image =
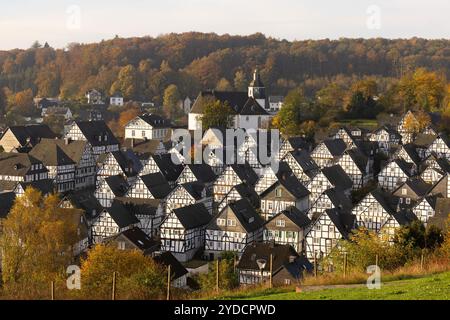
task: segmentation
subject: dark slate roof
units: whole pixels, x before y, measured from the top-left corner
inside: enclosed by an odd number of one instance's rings
[[[413,220],[417,220],[417,217],[409,210],[401,210],[392,214],[391,215],[399,224],[400,225],[402,226],[410,224]]]
[[[330,167],[326,167],[322,169],[322,172],[325,176],[336,189],[341,191],[344,190],[349,189],[352,187],[353,183],[349,176],[348,176],[340,165],[335,165]]]
[[[332,209],[327,209],[325,212],[336,227],[344,239],[348,239],[351,232],[354,226],[355,222],[355,215],[349,213],[336,208]]]
[[[86,212],[91,213],[95,211],[98,215],[102,209],[98,199],[95,198],[93,190],[86,189],[88,190],[74,191],[69,192],[64,196],[76,209],[81,209]]]
[[[117,234],[111,237],[106,240],[108,242],[116,239],[121,236],[125,237],[127,239],[136,246],[140,250],[147,254],[151,252],[159,249],[160,242],[155,240],[151,238],[144,232],[138,227],[135,227],[128,229]]]
[[[128,184],[126,179],[121,175],[116,175],[114,176],[109,176],[104,178],[105,181],[112,191],[116,197],[120,197],[124,196],[127,191],[128,187]]]
[[[409,176],[411,175],[411,171],[413,168],[414,164],[406,162],[405,160],[401,159],[397,159],[393,160],[399,167],[403,172]]]
[[[290,176],[285,179],[280,179],[279,182],[282,185],[294,196],[298,199],[308,196],[310,192],[295,176]]]
[[[305,214],[293,206],[290,207],[286,209],[281,212],[280,212],[267,221],[266,224],[276,219],[281,215],[285,216],[300,228],[304,228],[310,225],[311,221],[306,214]]]
[[[41,139],[46,138],[53,139],[58,136],[53,132],[51,130],[48,126],[44,124],[39,125],[12,126],[8,128],[11,130],[11,131],[18,140],[21,146],[25,146],[29,144],[36,145]]]
[[[354,148],[354,149],[347,150],[346,152],[351,158],[361,172],[366,172],[366,169],[368,161],[368,157],[358,149]]]
[[[418,133],[415,138],[414,143],[416,146],[428,148],[432,143],[436,140],[437,136],[428,134]]]
[[[7,192],[3,193],[0,193],[0,219],[5,219],[9,213],[14,204],[14,202],[16,198],[16,196],[14,192]]]
[[[421,159],[417,152],[414,144],[410,143],[408,144],[404,144],[402,147],[411,159],[416,165],[420,164],[421,160]]]
[[[153,173],[151,174],[145,175],[139,177],[150,191],[151,194],[157,199],[162,199],[164,198],[170,193],[171,189],[167,181],[164,176],[160,173]]]
[[[417,178],[408,179],[404,184],[411,188],[413,192],[415,192],[419,197],[423,197],[427,195],[429,193],[433,186],[432,184],[429,184],[419,177],[415,177]],[[400,185],[399,189],[403,187],[401,186]]]
[[[211,90],[213,91],[203,91],[199,93],[199,95],[194,103],[190,113],[202,114],[204,110],[203,109],[204,106],[203,101],[204,98],[210,98],[218,100],[223,103],[227,102],[230,107],[237,112],[239,110],[244,106],[247,101],[249,97],[247,92],[230,92]]]
[[[109,213],[111,217],[120,228],[125,228],[125,227],[139,223],[139,221],[123,204],[118,201],[113,201],[112,206],[109,208],[105,208],[104,210]]]
[[[173,212],[176,216],[184,228],[187,230],[207,225],[211,221],[211,216],[203,203],[199,203],[191,205],[175,209],[173,209]]]
[[[198,181],[206,183],[214,181],[217,178],[211,167],[207,164],[204,163],[200,164],[189,164],[187,165],[194,175]]]
[[[333,156],[341,156],[347,148],[347,146],[345,142],[341,139],[328,139],[323,141],[324,144]]]
[[[184,168],[182,164],[176,164],[172,161],[171,156],[171,154],[166,153],[168,154],[157,155],[153,155],[152,157],[158,167],[159,168],[161,173],[163,174],[167,181],[176,181],[179,176],[183,170],[183,168]]]
[[[290,151],[290,152],[293,157],[303,170],[305,173],[317,170],[319,169],[319,167],[313,159],[311,158],[310,153],[304,150],[296,150],[294,151]]]
[[[294,260],[293,262],[288,262],[283,265],[283,266],[294,278],[299,279],[303,276],[303,270],[308,271],[306,272],[310,272],[315,269],[314,268],[313,264],[303,255]],[[276,271],[273,273],[275,274],[278,272]]]
[[[180,185],[196,200],[201,200],[202,198],[202,193],[205,188],[205,184],[197,181],[193,182],[190,182],[182,184]]]
[[[120,144],[116,138],[109,127],[107,125],[105,121],[76,121],[76,125],[77,125],[84,136],[92,146],[98,146],[111,145]],[[103,137],[106,135],[107,137],[106,142]],[[103,138],[99,141],[100,136]]]
[[[138,117],[150,125],[155,128],[167,128],[171,127],[171,123],[170,120],[167,119],[155,114],[144,114]]]
[[[352,208],[352,203],[350,199],[342,192],[335,191],[337,190],[333,188],[334,189],[329,189],[324,192],[325,193],[336,208],[339,208],[345,211],[350,211]]]
[[[284,266],[285,264],[290,262],[290,257],[299,257],[298,253],[295,250],[292,246],[288,245],[282,245],[270,243],[255,243],[247,246],[245,249],[237,266],[238,269],[245,270],[260,270],[257,263],[257,259],[263,259],[267,262],[263,270],[266,271],[270,271],[270,255],[272,255],[272,270],[277,270]]]
[[[22,181],[18,183],[22,188],[24,191],[29,187],[30,187],[39,191],[44,195],[48,195],[54,193],[56,189],[53,180],[49,179],[45,179],[47,180],[43,180],[28,182],[22,182]]]
[[[86,146],[88,143],[85,141],[76,141],[68,139],[55,139],[54,141],[75,164],[79,164],[83,157]]]
[[[233,212],[243,227],[247,232],[252,232],[257,230],[264,225],[264,221],[247,199],[245,198],[238,201],[234,202],[228,204],[229,207]],[[223,209],[226,210],[226,208]]]
[[[303,149],[310,150],[311,146],[311,143],[305,140],[305,138],[301,136],[293,136],[295,137],[291,137],[287,138],[287,140],[293,149],[296,150]]]
[[[46,166],[59,166],[74,165],[75,163],[64,151],[58,144],[55,139],[42,139],[28,154],[34,157],[40,161]]]
[[[251,203],[253,207],[258,208],[259,208],[260,204],[260,198],[256,191],[255,191],[254,187],[247,185],[249,184],[242,183],[233,187],[230,191],[235,190],[241,195],[241,197],[246,199]]]
[[[376,134],[384,130],[390,135],[396,135],[394,136],[398,139],[401,139],[401,136],[395,128],[389,125],[383,125],[372,132]]]
[[[0,180],[0,192],[7,192],[14,191],[17,185],[18,185],[18,181],[10,181]]]
[[[232,164],[231,166],[234,171],[241,180],[241,181],[250,185],[255,185],[258,179],[258,176],[253,169],[248,163],[244,163],[246,164]]]
[[[104,163],[108,155],[112,155],[119,165],[123,173],[124,173],[128,176],[134,176],[139,173],[142,168],[142,164],[136,155],[131,150],[123,151],[115,151],[100,155],[98,159],[98,163]]]
[[[267,111],[253,98],[249,98],[242,108],[237,112],[241,115],[268,115]]]
[[[386,211],[387,212],[392,215],[396,212],[396,209],[399,202],[399,198],[395,197],[390,193],[384,191],[378,188],[370,192],[371,194]]]
[[[135,215],[156,216],[158,208],[161,204],[162,201],[157,199],[139,199],[122,197],[118,197],[114,200],[121,202],[129,211],[131,213]]]
[[[23,176],[27,174],[31,167],[31,165],[40,164],[42,163],[32,156],[27,154],[17,153],[0,153],[0,175],[11,176]],[[43,173],[49,171],[45,167],[39,171]]]
[[[188,270],[181,264],[171,252],[159,252],[154,254],[153,253],[153,258],[156,263],[163,265],[167,267],[170,265],[171,269],[171,273],[173,277],[173,281],[187,274]]]

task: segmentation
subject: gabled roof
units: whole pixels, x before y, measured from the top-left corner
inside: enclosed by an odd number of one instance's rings
[[[105,240],[107,242],[113,241],[120,237],[124,237],[128,240],[140,250],[147,254],[159,249],[160,242],[155,240],[151,238],[144,232],[138,227],[133,227],[117,234]]]
[[[58,144],[55,139],[43,139],[28,153],[40,161],[46,166],[61,166],[74,165],[75,163],[64,151]]]
[[[255,185],[258,179],[258,176],[253,169],[248,163],[244,163],[246,164],[232,164],[231,167],[237,175],[241,181],[250,185]]]
[[[244,198],[238,201],[229,203],[228,205],[229,209],[233,212],[240,223],[247,232],[252,232],[259,229],[264,225],[264,221],[247,199]],[[227,206],[221,211],[227,210]],[[215,221],[212,222],[215,223]]]
[[[307,141],[306,140],[304,137],[300,136],[292,136],[294,137],[289,137],[283,142],[288,142],[294,150],[303,149],[307,149],[309,150],[311,146],[311,143]]]
[[[420,134],[417,134],[415,139],[414,142],[415,145],[421,147],[427,148],[436,140],[437,136],[428,134],[418,133]]]
[[[335,207],[345,211],[346,212],[350,211],[352,208],[352,201],[342,192],[335,191],[337,190],[333,188],[329,189],[324,192],[328,197]]]
[[[417,165],[420,164],[421,160],[421,159],[417,152],[414,144],[410,143],[408,144],[404,144],[402,147],[411,159],[413,162],[413,163]]]
[[[214,181],[217,178],[212,169],[208,164],[203,163],[201,164],[188,164],[187,166],[191,171],[194,175],[198,181],[206,183]]]
[[[405,181],[402,185],[401,185],[396,189],[398,190],[402,189],[405,185],[409,187],[418,197],[423,197],[427,195],[430,191],[432,189],[433,185],[425,182],[422,178],[418,177],[410,179],[409,179]]]
[[[168,181],[176,181],[177,179],[180,175],[184,168],[182,164],[176,164],[172,161],[171,156],[171,154],[167,153],[168,154],[154,155],[152,156],[152,160],[153,159],[160,170],[160,171]]]
[[[192,229],[203,226],[207,225],[211,220],[211,216],[203,203],[199,203],[171,210],[175,214],[179,221],[186,230]]]
[[[43,195],[47,195],[51,194],[55,192],[55,185],[52,179],[46,179],[45,180],[41,180],[29,182],[25,182],[21,181],[17,183],[19,184],[24,191],[29,187],[30,187],[37,190],[43,194]]]
[[[43,164],[39,160],[32,156],[27,154],[19,153],[0,153],[0,175],[9,176],[23,176],[27,174],[30,169],[32,165]],[[47,172],[48,171],[45,167],[39,171],[43,172]]]
[[[319,167],[313,159],[311,158],[310,153],[304,150],[295,150],[289,152],[297,163],[299,164],[302,169],[305,173],[308,172],[314,171],[319,169]]]
[[[374,130],[372,134],[377,134],[384,130],[385,131],[390,135],[394,135],[396,139],[401,139],[401,135],[398,133],[397,129],[389,125],[384,125],[379,127],[375,130]]]
[[[263,198],[271,192],[280,185],[284,187],[291,195],[297,199],[301,199],[309,195],[310,191],[294,176],[290,175],[289,176],[281,177],[261,194],[260,197]]]
[[[311,221],[306,214],[305,214],[293,206],[290,207],[286,209],[281,212],[280,212],[268,220],[266,223],[267,224],[272,221],[278,219],[282,214],[300,228],[304,228],[311,224]]]
[[[351,188],[353,184],[353,183],[349,176],[348,176],[340,165],[333,165],[335,166],[325,167],[322,170],[322,172],[331,184],[338,190],[346,190]]]
[[[123,204],[118,201],[113,201],[112,206],[109,208],[105,208],[104,211],[108,212],[108,213],[117,225],[121,228],[125,228],[125,227],[139,223],[139,221]]]
[[[153,254],[153,258],[155,262],[161,265],[168,266],[170,265],[171,269],[171,273],[173,276],[173,280],[175,280],[187,274],[188,270],[180,263],[172,253],[167,251],[168,252],[161,252],[155,253]]]
[[[277,270],[286,264],[290,262],[291,257],[297,258],[299,255],[292,246],[288,245],[282,245],[270,243],[254,243],[246,247],[237,266],[238,269],[245,270],[260,270],[258,265],[257,260],[262,259],[266,261],[265,267],[262,269],[265,271],[270,271],[270,257],[272,254],[272,269],[273,271]]]
[[[145,176],[140,176],[140,178],[145,185],[149,190],[152,195],[157,199],[162,199],[164,198],[170,193],[171,189],[167,181],[164,176],[160,173],[151,173],[153,174],[143,175]]]
[[[114,176],[109,176],[104,178],[104,180],[110,188],[116,197],[120,197],[124,196],[127,191],[128,187],[128,184],[125,178],[121,175],[116,175]]]
[[[112,156],[116,161],[124,174],[128,176],[133,176],[139,173],[142,168],[142,164],[135,154],[131,150],[123,151],[119,150],[119,151],[110,152],[100,155],[98,159],[98,163],[102,164],[106,160],[108,156]]]
[[[344,153],[348,154],[360,171],[364,173],[366,170],[368,161],[368,157],[357,148],[352,149],[348,150]]]
[[[348,239],[351,232],[354,226],[355,222],[355,215],[349,213],[335,208],[333,209],[327,209],[325,212],[336,227],[344,239]]]
[[[378,188],[370,192],[370,193],[384,209],[385,211],[391,215],[392,215],[396,212],[396,208],[398,204],[399,200],[397,197],[395,197],[390,193],[384,191]]]
[[[218,100],[223,103],[227,102],[230,107],[235,111],[239,110],[244,106],[248,99],[248,92],[220,91],[213,90],[211,91],[204,91],[200,92],[197,98],[194,103],[190,112],[196,114],[202,114],[204,110],[204,106],[203,99],[206,98],[210,98]]]
[[[267,111],[253,98],[248,98],[247,102],[244,105],[238,112],[241,115],[268,115]]]
[[[156,139],[149,139],[145,140],[137,139],[125,139],[123,145],[126,148],[131,150],[141,158],[146,158],[151,155],[155,155],[162,142],[160,140]]]
[[[141,119],[150,125],[155,128],[170,128],[172,124],[171,124],[170,120],[167,119],[160,116],[156,114],[144,114],[137,117]]]
[[[55,139],[57,136],[48,126],[44,124],[38,125],[13,126],[9,127],[9,129],[14,135],[22,146],[25,146],[29,144],[32,146],[38,143],[43,138]]]
[[[78,209],[82,209],[83,211],[91,213],[95,211],[98,214],[102,209],[98,199],[95,198],[93,190],[86,189],[88,190],[75,191],[71,191],[64,195],[64,198],[68,200],[72,205],[74,207]]]
[[[446,198],[439,198],[436,200],[435,215],[436,216],[431,217],[428,222],[429,225],[433,225],[436,226],[442,230],[446,230],[446,223],[448,219],[450,212],[450,199]]]
[[[230,193],[234,190],[236,190],[241,197],[247,199],[255,208],[259,207],[260,203],[260,199],[254,188],[245,183],[241,183],[233,187],[230,191]]]
[[[323,143],[329,151],[333,156],[341,156],[347,148],[347,146],[345,142],[341,139],[326,139],[328,140],[324,140]]]
[[[119,143],[115,136],[105,122],[101,120],[102,121],[75,121],[76,124],[87,140],[92,146],[115,145]],[[104,140],[105,135],[107,138],[105,142],[105,138]],[[103,137],[100,140],[99,137]]]
[[[196,200],[201,200],[203,196],[202,193],[205,188],[205,184],[197,181],[193,181],[195,182],[190,182],[179,185],[182,187]]]

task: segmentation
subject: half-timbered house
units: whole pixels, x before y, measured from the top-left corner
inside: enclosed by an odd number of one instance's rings
[[[319,167],[325,167],[334,165],[343,154],[347,147],[346,143],[341,139],[328,139],[318,144],[311,154],[311,157],[316,163]]]
[[[115,198],[119,197],[123,197],[127,191],[129,186],[125,178],[121,175],[111,176],[105,177],[100,180],[94,194],[95,195],[102,207],[106,208],[111,206]]]
[[[399,207],[403,209],[410,209],[416,205],[418,201],[427,196],[432,189],[433,185],[427,183],[420,178],[413,178],[407,180],[391,193],[395,196],[399,198]]]
[[[382,152],[386,155],[390,154],[392,150],[398,146],[401,142],[401,135],[393,128],[389,126],[385,125],[380,127],[370,134],[369,139],[370,141],[377,142],[380,150]]]
[[[43,163],[31,155],[19,153],[0,153],[0,181],[13,182],[30,182],[44,180],[48,180],[48,170],[43,164]]]
[[[126,230],[134,227],[138,225],[139,221],[124,205],[117,201],[115,201],[110,208],[104,208],[102,212],[94,219],[91,226],[93,242],[96,243],[101,243],[104,239]]]
[[[326,210],[329,209],[338,208],[345,211],[345,212],[349,212],[352,208],[352,203],[349,197],[345,193],[336,191],[337,190],[333,188],[326,190],[319,196],[315,202],[310,204],[310,207],[307,214],[310,219],[315,220],[319,216]]]
[[[150,255],[160,249],[160,242],[154,239],[149,236],[138,227],[134,227],[129,229],[125,230],[103,240],[105,244],[111,245],[121,250],[136,250],[141,252],[145,255]]]
[[[223,252],[229,251],[236,252],[239,256],[248,245],[254,242],[258,242],[262,240],[262,234],[264,222],[260,216],[248,200],[244,199],[235,202],[231,202],[213,218],[206,228],[205,255],[211,260],[219,258]]]
[[[308,184],[311,180],[317,173],[320,169],[319,167],[311,157],[309,152],[303,150],[299,151],[293,151],[287,152],[282,161],[287,163],[290,168],[299,181],[304,184]]]
[[[276,215],[266,222],[264,228],[263,239],[266,243],[272,241],[277,244],[290,245],[299,253],[303,253],[304,249],[305,230],[310,225],[311,221],[306,214],[294,207],[290,207]]]
[[[310,192],[293,176],[288,176],[290,177],[280,179],[260,195],[261,199],[261,212],[263,217],[266,221],[277,214],[286,209],[293,206],[302,211],[306,211],[309,206],[309,198]]]
[[[355,217],[353,215],[335,208],[336,209],[329,209],[324,212],[315,220],[311,224],[305,237],[306,249],[306,255],[308,259],[320,259],[329,255],[341,239],[348,239],[350,233],[354,226]]]
[[[429,147],[427,151],[427,155],[431,154],[435,154],[437,157],[442,158],[440,157],[445,158],[450,161],[450,142],[447,136],[446,136],[442,134],[437,136],[437,137]]]
[[[253,186],[256,184],[258,177],[254,171],[249,164],[234,164],[226,167],[222,174],[214,181],[213,185],[214,201],[219,202],[229,193],[231,189],[237,185],[244,183]]]
[[[158,115],[154,114],[144,114],[135,118],[129,122],[125,126],[125,138],[130,139],[157,139],[162,140],[166,137],[169,132],[172,125],[171,124],[170,120],[164,118]]]
[[[51,130],[47,125],[43,124],[37,125],[12,126],[7,128],[4,132],[0,138],[0,147],[6,152],[27,152],[32,149],[35,145],[39,143],[41,139],[54,139],[58,136],[51,131]]]
[[[167,154],[153,155],[151,156],[143,162],[143,167],[139,175],[145,175],[153,173],[161,173],[172,187],[175,185],[177,180],[184,168],[184,165],[174,163],[171,158],[171,154]]]
[[[200,182],[196,181],[194,182],[190,182],[178,185],[169,193],[165,200],[166,204],[166,213],[170,213],[174,209],[186,206],[197,203],[203,203],[210,213],[212,214],[213,205],[213,201],[212,194],[206,189],[204,184]]]
[[[295,136],[297,137],[289,137],[285,139],[282,143],[280,147],[280,150],[278,156],[278,158],[280,161],[290,152],[303,150],[311,153],[313,145],[304,139],[306,138],[299,136]]]
[[[183,170],[179,176],[177,180],[177,184],[181,184],[185,183],[198,181],[204,183],[206,187],[212,189],[212,185],[216,177],[210,166],[206,164],[189,164],[184,166]]]
[[[380,186],[384,189],[389,190],[393,190],[408,179],[413,176],[416,172],[412,163],[409,163],[402,159],[396,159],[387,163],[387,165],[382,169],[378,175],[378,182]]]
[[[115,151],[119,151],[119,142],[104,121],[75,121],[68,130],[65,136],[67,138],[78,141],[80,140],[84,141],[88,141],[92,147],[94,156],[98,156],[104,153]]]
[[[429,221],[429,220],[435,216],[436,202],[437,204],[438,197],[436,196],[429,196],[425,197],[422,197],[424,198],[418,200],[415,205],[412,209],[412,211],[417,218],[419,220],[420,220],[426,227]]]
[[[120,175],[127,179],[129,183],[132,183],[136,175],[140,172],[142,168],[142,164],[135,154],[131,151],[120,151],[109,152],[100,156],[98,160],[99,166],[97,173],[97,182],[101,180],[106,177]]]
[[[206,208],[203,204],[199,203],[175,209],[171,213],[167,215],[161,226],[161,241],[162,245],[161,249],[164,251],[170,251],[181,262],[185,262],[191,260],[197,252],[204,247],[205,237],[205,228],[211,220],[211,216]]]
[[[126,193],[125,197],[129,198],[140,199],[163,199],[170,193],[171,189],[167,181],[161,173],[153,173],[142,176],[138,176],[130,187]]]
[[[372,172],[373,165],[373,161],[369,160],[369,158],[357,148],[347,150],[339,160],[337,164],[341,166],[350,179],[352,180],[353,184],[352,188],[355,190],[360,189],[368,183],[372,177],[373,171]]]
[[[307,186],[307,187],[310,192],[309,201],[312,205],[320,196],[323,192],[329,189],[333,188],[337,191],[345,194],[349,196],[351,192],[353,183],[350,177],[348,176],[340,165],[333,165],[335,166],[327,167],[323,168],[311,181]]]
[[[219,212],[231,202],[236,202],[242,199],[247,199],[252,205],[256,209],[260,209],[260,199],[259,195],[255,191],[253,186],[250,186],[245,183],[243,183],[233,187],[230,191],[216,206],[215,211]]]

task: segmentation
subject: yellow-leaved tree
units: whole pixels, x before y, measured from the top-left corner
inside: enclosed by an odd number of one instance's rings
[[[112,290],[113,274],[116,273],[116,285],[117,299],[159,299],[164,297],[167,278],[167,272],[164,268],[157,264],[150,258],[143,255],[140,251],[134,250],[121,250],[114,246],[100,244],[90,250],[86,259],[82,260],[81,269],[81,288],[83,297],[99,299],[110,299]]]
[[[0,238],[0,246],[3,252],[2,261],[2,278],[5,288],[16,291],[21,287],[30,292],[41,285],[48,287],[50,281],[64,278],[66,269],[73,259],[73,246],[77,240],[77,230],[78,226],[71,215],[67,215],[64,209],[59,208],[60,198],[56,195],[43,196],[39,191],[32,188],[27,188],[24,195],[16,199],[15,203],[7,217],[3,222],[3,231]]]

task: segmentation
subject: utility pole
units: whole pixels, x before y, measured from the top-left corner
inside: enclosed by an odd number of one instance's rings
[[[347,271],[347,252],[344,252],[344,268],[343,266],[344,274],[344,278],[346,277]]]
[[[269,265],[270,269],[269,282],[269,288],[272,288],[273,286],[272,274],[273,270],[273,256],[274,255],[270,254],[270,258]]]
[[[316,254],[314,254],[314,276],[317,277],[317,261]]]
[[[113,272],[112,290],[112,300],[116,300],[116,272]]]
[[[421,254],[421,258],[420,267],[421,271],[423,271],[424,263],[424,255],[423,250]]]
[[[171,267],[172,266],[168,265],[168,269],[167,286],[167,293],[166,300],[170,300],[170,288],[171,272]]]
[[[218,294],[219,290],[219,259],[217,259],[216,262],[216,291]]]
[[[54,281],[51,281],[51,300],[55,300],[55,285]]]

